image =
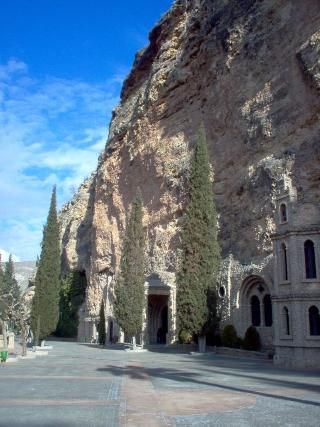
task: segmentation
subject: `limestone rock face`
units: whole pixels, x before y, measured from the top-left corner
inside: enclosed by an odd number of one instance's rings
[[[302,67],[306,74],[317,89],[320,89],[320,31],[315,32],[301,48],[297,55],[301,62]]]
[[[274,231],[275,195],[280,188],[295,185],[299,198],[312,203],[319,203],[320,116],[320,4],[318,0],[308,0],[308,5],[297,0],[178,0],[150,33],[150,45],[137,54],[132,70],[123,85],[120,105],[114,111],[106,147],[95,174],[80,190],[73,201],[64,208],[61,215],[63,258],[66,268],[86,269],[89,285],[87,299],[88,310],[93,315],[97,315],[107,275],[116,271],[121,252],[121,239],[129,206],[138,188],[142,191],[145,208],[144,220],[147,238],[148,259],[145,273],[171,274],[175,271],[179,255],[179,229],[186,198],[185,190],[190,154],[200,124],[204,123],[213,168],[215,201],[219,215],[220,241],[223,257],[231,256],[241,265],[249,264],[255,259],[265,260],[271,253],[270,234]]]

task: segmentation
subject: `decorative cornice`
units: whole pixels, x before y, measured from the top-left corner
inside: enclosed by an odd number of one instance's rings
[[[299,227],[293,228],[293,227],[288,230],[284,230],[283,232],[278,232],[271,235],[271,240],[275,240],[295,235],[309,235],[320,234],[320,226],[316,225],[311,225],[307,227]]]
[[[295,294],[289,293],[291,294],[284,294],[270,297],[273,299],[271,300],[299,300],[303,299],[308,300],[313,299],[319,299],[320,301],[320,292],[316,292],[318,293],[309,293]]]

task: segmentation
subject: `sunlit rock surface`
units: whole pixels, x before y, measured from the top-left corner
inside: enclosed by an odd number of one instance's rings
[[[106,148],[92,177],[84,183],[75,197],[63,210],[60,217],[63,249],[63,264],[65,269],[85,270],[89,284],[87,298],[88,312],[95,316],[98,312],[103,288],[109,274],[115,272],[120,259],[122,235],[129,206],[138,188],[142,191],[145,208],[144,222],[146,230],[148,258],[146,272],[164,276],[175,271],[179,253],[179,229],[185,203],[185,186],[191,149],[195,142],[198,128],[204,123],[214,175],[214,195],[219,216],[220,240],[223,258],[231,257],[238,270],[252,263],[264,266],[272,251],[270,235],[274,230],[275,195],[280,188],[296,186],[299,200],[320,203],[319,93],[320,83],[320,4],[318,0],[301,1],[279,0],[192,0],[176,2],[150,34],[150,45],[137,54],[132,69],[123,86],[120,105],[114,111]]]

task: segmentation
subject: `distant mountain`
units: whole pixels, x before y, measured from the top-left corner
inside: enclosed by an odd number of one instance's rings
[[[18,282],[18,283],[22,289],[28,288],[27,287],[30,279],[34,277],[36,270],[36,262],[34,261],[27,261],[23,262],[14,262],[14,265],[15,277]]]

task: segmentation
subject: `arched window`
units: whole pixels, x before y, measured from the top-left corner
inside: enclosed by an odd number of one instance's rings
[[[283,202],[280,206],[280,222],[282,223],[287,222],[287,208],[285,204]]]
[[[260,302],[258,297],[254,295],[251,299],[251,313],[252,325],[255,326],[260,326],[261,322],[260,306]]]
[[[307,240],[304,244],[305,264],[306,277],[307,279],[311,279],[316,278],[316,268],[315,255],[314,244],[311,240]]]
[[[285,335],[290,335],[290,324],[289,311],[287,307],[283,307],[282,314],[283,331]]]
[[[271,298],[269,294],[268,294],[263,298],[264,310],[265,326],[269,327],[272,326],[272,321],[273,323],[272,316],[272,307]]]
[[[320,335],[320,320],[319,309],[315,306],[311,306],[309,309],[309,319],[310,335],[311,335],[315,336]]]
[[[287,248],[285,244],[283,242],[281,245],[281,264],[282,280],[288,281],[288,267],[287,252]]]

